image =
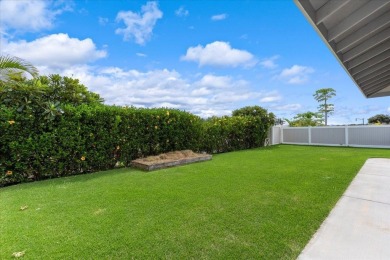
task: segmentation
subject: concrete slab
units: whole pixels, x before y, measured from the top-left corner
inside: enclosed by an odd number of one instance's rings
[[[390,159],[369,159],[367,161],[329,215],[297,259],[390,259]]]
[[[388,176],[390,177],[390,171],[389,173],[390,165],[390,161],[389,159],[379,158],[371,158],[373,159],[368,159],[359,172],[359,174],[379,175],[383,175]]]
[[[390,188],[390,176],[380,175],[376,175],[360,174],[356,176],[356,177],[350,185],[344,194],[344,196],[369,200],[384,203],[390,204],[390,192],[389,194]],[[383,187],[387,182],[389,186]]]

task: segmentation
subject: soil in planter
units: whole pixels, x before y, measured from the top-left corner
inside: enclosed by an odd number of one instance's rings
[[[178,151],[170,152],[162,154],[155,156],[151,156],[144,158],[137,159],[132,161],[132,166],[148,171],[153,170],[170,167],[196,162],[208,160],[211,160],[212,156],[207,154],[194,153],[193,151],[189,150]]]

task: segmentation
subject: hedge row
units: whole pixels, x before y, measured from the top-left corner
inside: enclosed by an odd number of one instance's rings
[[[268,124],[262,124],[262,117],[244,116],[233,116],[231,117],[226,116],[222,117],[214,117],[203,123],[203,135],[204,139],[201,146],[202,150],[212,153],[219,153],[252,148],[264,146],[263,145],[268,132],[269,126]]]
[[[262,146],[268,130],[273,123],[274,116],[261,107],[247,107],[233,111],[233,116],[204,120],[190,113],[178,110],[161,108],[157,109],[144,109],[103,105],[99,96],[89,91],[76,80],[56,75],[41,77],[37,80],[10,82],[0,81],[0,186],[21,182],[106,170],[118,166],[129,166],[133,159],[170,151],[187,149],[217,153],[245,149]]]
[[[44,125],[36,121],[44,120],[33,115],[28,115],[0,106],[0,126],[1,130],[0,147],[0,172],[4,173],[1,178],[1,185],[11,183],[84,173],[110,169],[117,165],[129,166],[132,159],[169,151],[187,149],[198,150],[201,137],[201,118],[186,112],[169,109],[146,109],[126,108],[111,106],[89,106],[83,105],[78,107],[64,106],[62,115],[51,121],[45,121]]]

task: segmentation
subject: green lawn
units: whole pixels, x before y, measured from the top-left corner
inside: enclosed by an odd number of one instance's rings
[[[229,259],[293,259],[297,256],[332,208],[365,161],[371,157],[390,157],[390,150],[377,149],[316,147],[283,145],[279,146],[215,155],[211,161],[146,173],[132,169],[120,169],[92,174],[50,180],[0,188],[0,259],[10,259],[14,252],[25,251],[24,259]],[[24,210],[19,209],[23,206],[29,206]]]

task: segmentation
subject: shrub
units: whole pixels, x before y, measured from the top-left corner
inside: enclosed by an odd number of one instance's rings
[[[291,120],[286,119],[286,120],[289,124],[289,126],[294,127],[316,126],[320,126],[323,125],[323,118],[322,114],[315,112],[308,111],[308,112],[298,114]]]
[[[368,123],[371,124],[390,124],[390,115],[380,114],[378,114],[369,118],[368,119]]]
[[[66,104],[63,108],[63,114],[50,121],[45,121],[45,128],[27,113],[20,113],[12,109],[1,106],[1,127],[2,135],[0,141],[0,170],[2,174],[1,184],[63,176],[111,169],[116,165],[129,166],[131,161],[136,158],[176,150],[189,149],[198,150],[200,137],[201,125],[200,118],[189,113],[177,110],[167,109],[147,109],[125,108],[113,106],[93,106],[83,105],[76,107]]]
[[[233,111],[232,114],[232,116],[246,116],[259,117],[265,119],[269,118],[270,120],[274,120],[274,116],[272,113],[268,114],[268,111],[265,109],[259,106],[247,106]]]
[[[116,166],[129,166],[133,159],[171,151],[188,149],[216,153],[245,149],[262,146],[268,130],[273,123],[273,114],[259,107],[248,107],[234,112],[232,117],[214,117],[205,121],[192,114],[179,110],[163,108],[145,109],[130,107],[109,106],[101,104],[99,96],[89,91],[76,80],[54,76],[42,77],[38,80],[4,82],[0,81],[0,186],[20,182],[78,174],[110,169]]]
[[[225,116],[220,118],[216,117],[211,118],[205,121],[203,125],[203,134],[202,149],[210,153],[219,153],[252,148],[263,146],[268,133],[269,127],[273,126],[273,115],[266,113],[266,117],[256,116],[242,116],[240,115],[231,117]]]

